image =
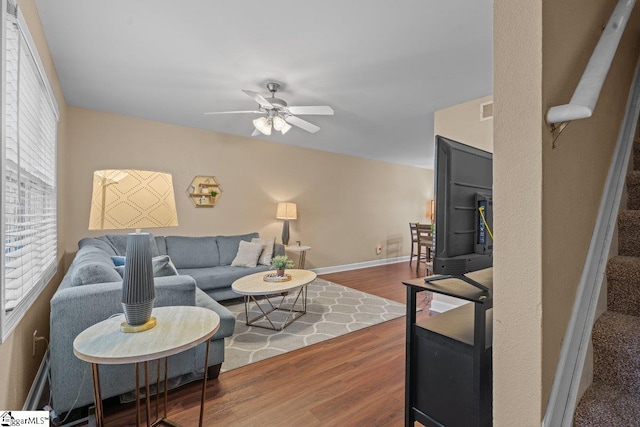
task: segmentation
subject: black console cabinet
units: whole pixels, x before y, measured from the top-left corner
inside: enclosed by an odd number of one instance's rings
[[[428,427],[435,426],[492,426],[492,268],[468,274],[462,279],[437,276],[403,282],[407,287],[407,327],[405,417],[405,427],[412,426],[416,420]],[[416,321],[416,295],[424,291],[430,291],[460,298],[471,302],[462,306],[423,320]]]

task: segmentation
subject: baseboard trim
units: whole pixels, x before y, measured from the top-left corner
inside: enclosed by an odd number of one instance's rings
[[[318,274],[328,274],[371,267],[389,264],[404,262],[409,262],[409,256],[401,256],[403,257],[385,258],[386,259],[368,261],[349,264],[341,265],[312,269],[310,270]]]
[[[49,364],[49,351],[48,348],[42,360],[29,392],[22,409],[24,411],[34,411],[42,409],[37,407],[39,403],[48,380]]]

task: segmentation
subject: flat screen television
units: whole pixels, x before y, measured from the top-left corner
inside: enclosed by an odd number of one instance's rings
[[[433,270],[435,274],[451,275],[456,276],[492,266],[493,237],[492,164],[492,154],[487,152],[438,135],[435,140],[435,240]]]

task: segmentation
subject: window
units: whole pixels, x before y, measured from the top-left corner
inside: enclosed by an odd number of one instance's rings
[[[1,222],[2,244],[0,300],[0,340],[4,340],[13,329],[56,271],[57,260],[56,181],[56,141],[58,114],[56,102],[23,18],[12,1],[2,0],[2,101],[0,105],[2,116],[1,134],[2,138],[2,203]]]

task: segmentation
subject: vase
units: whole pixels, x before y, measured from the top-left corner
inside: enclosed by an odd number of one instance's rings
[[[285,275],[285,269],[278,269],[277,272],[277,276],[280,277],[284,277]]]

